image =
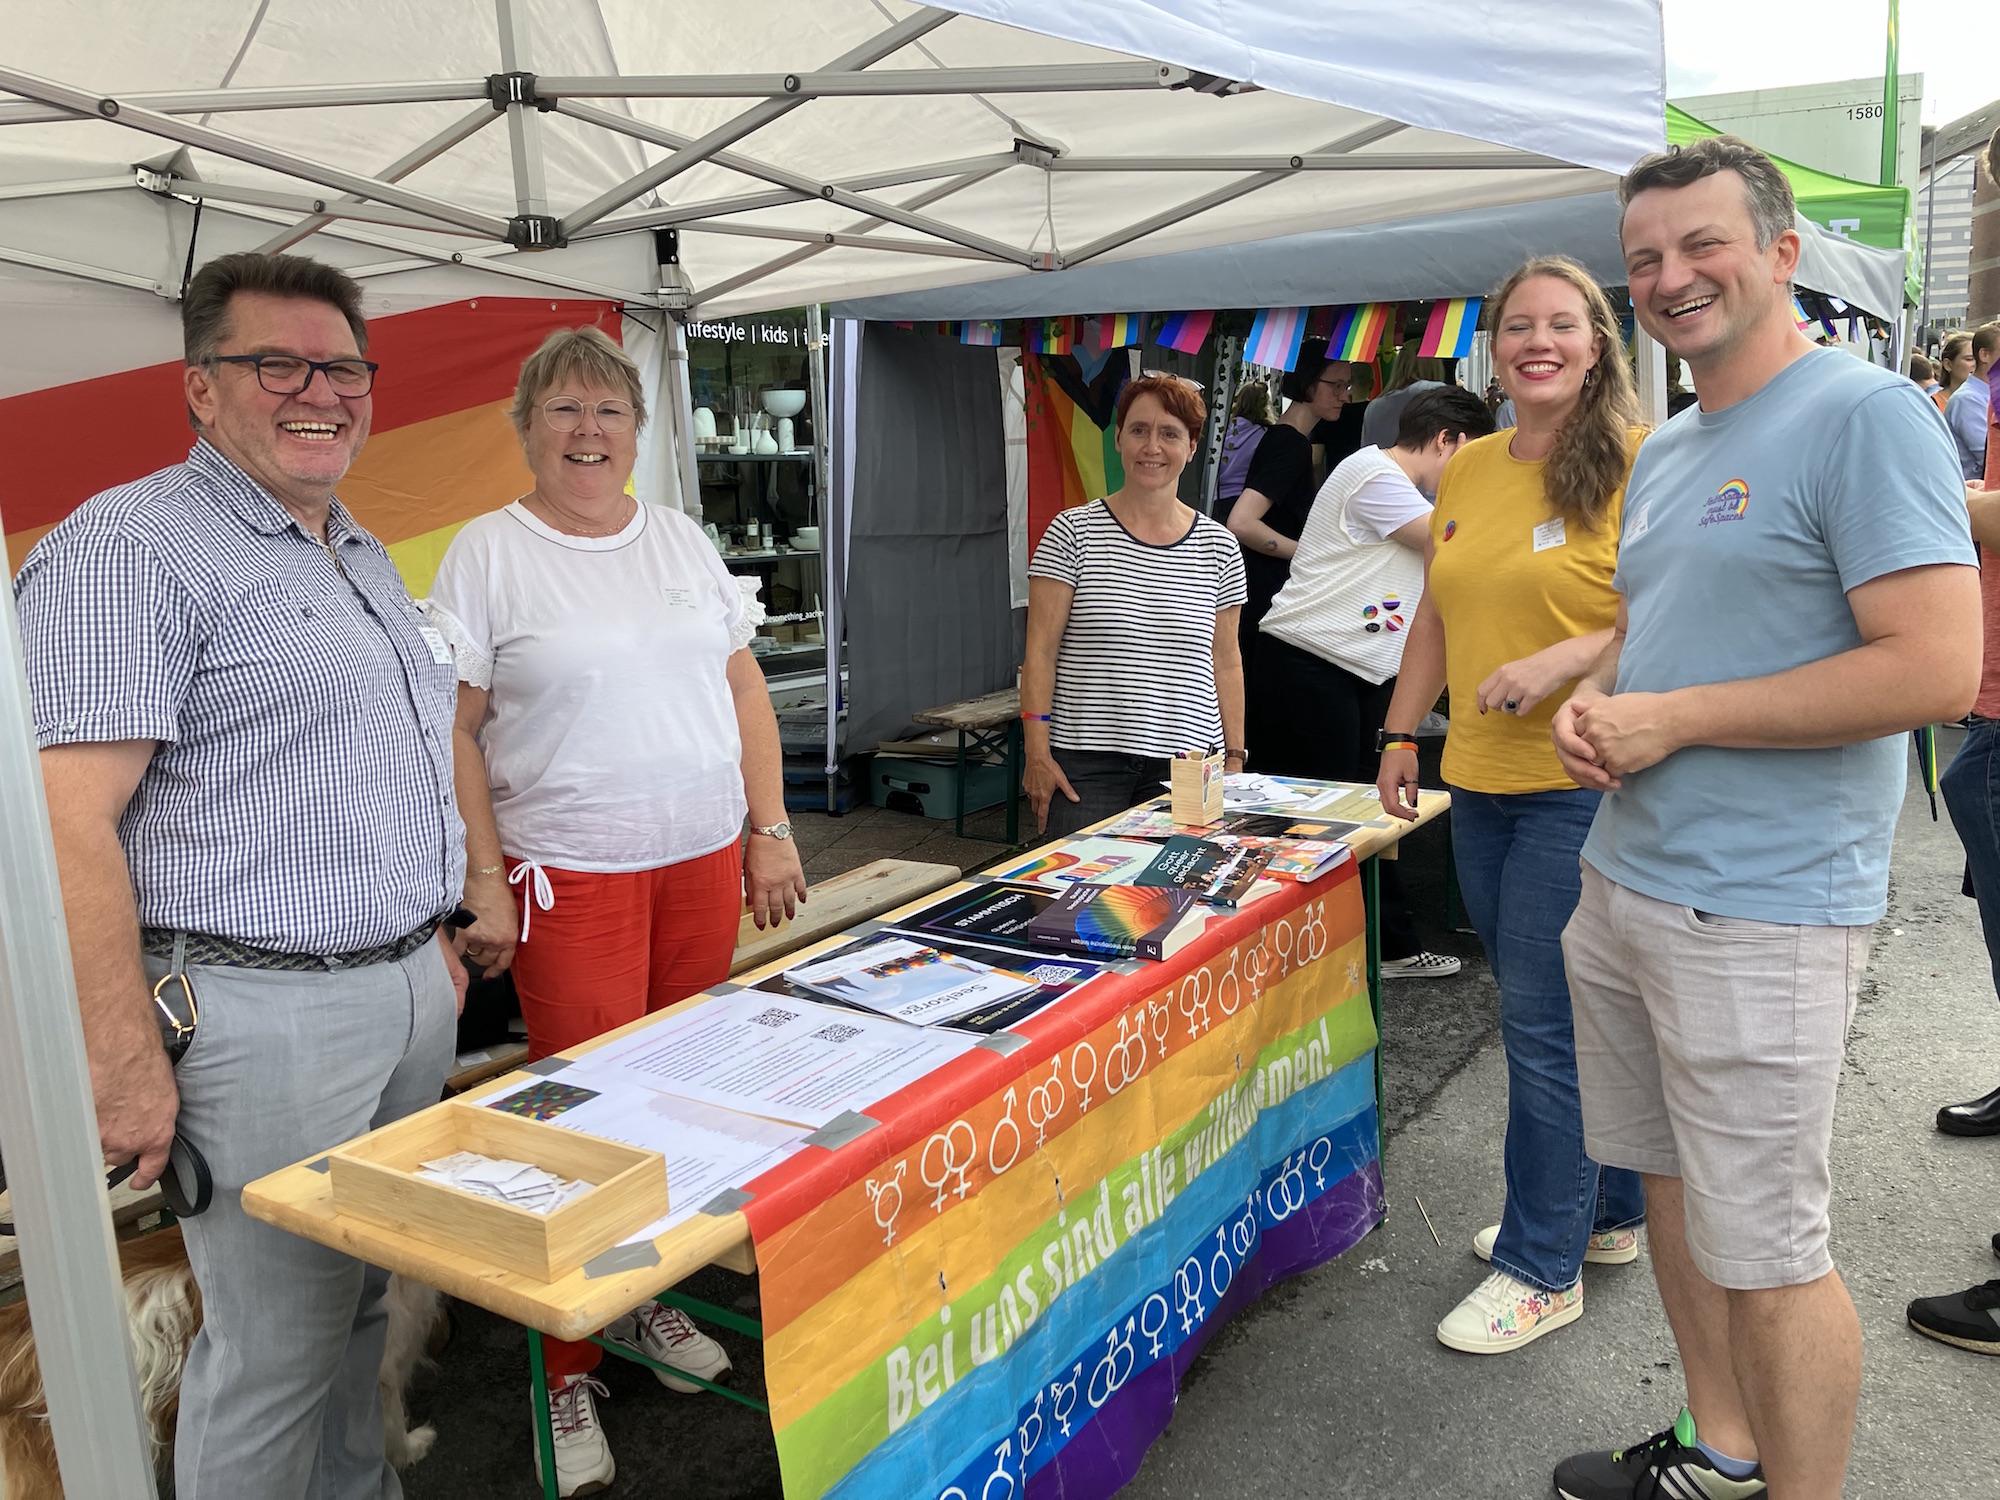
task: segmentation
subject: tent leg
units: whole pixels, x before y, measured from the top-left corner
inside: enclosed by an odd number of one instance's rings
[[[704,518],[693,428],[689,356],[684,327],[678,314],[669,313],[664,316],[662,334],[662,392],[671,413],[671,432],[680,491],[680,509],[700,524]]]
[[[102,1176],[102,1160],[52,840],[19,643],[12,593],[0,603],[0,846],[9,851],[0,864],[0,1135],[47,1408],[66,1494],[152,1498],[156,1493],[148,1433],[128,1349],[124,1288]]]
[[[1634,345],[1637,384],[1641,418],[1657,428],[1667,421],[1667,377],[1666,354],[1664,347],[1653,340],[1643,327],[1635,322]]]

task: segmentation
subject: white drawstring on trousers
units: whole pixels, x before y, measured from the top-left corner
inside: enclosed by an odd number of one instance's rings
[[[509,885],[524,885],[520,939],[524,943],[529,937],[532,910],[537,906],[545,912],[553,908],[553,894],[551,884],[542,866],[531,858],[523,858],[508,876]]]

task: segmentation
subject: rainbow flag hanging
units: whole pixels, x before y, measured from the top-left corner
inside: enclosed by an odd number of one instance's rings
[[[1144,314],[1118,313],[1102,315],[1100,319],[1099,349],[1108,349],[1143,345],[1147,320]]]
[[[1795,293],[1792,299],[1793,314],[1795,322],[1801,333],[1814,326],[1815,320],[1807,315],[1798,297]]]
[[[1190,354],[1199,352],[1212,328],[1216,315],[1213,310],[1179,312],[1167,314],[1158,335],[1158,343],[1163,347]]]
[[[1306,309],[1301,307],[1259,309],[1256,313],[1246,343],[1243,358],[1248,363],[1287,370],[1294,368],[1304,333]]]
[[[1470,355],[1483,297],[1443,299],[1435,304],[1418,350],[1419,356],[1452,359],[1463,358]]]
[[[968,320],[959,324],[960,340],[963,344],[981,346],[999,346],[1002,341],[1001,324],[997,321]]]
[[[1377,302],[1337,309],[1329,336],[1329,354],[1336,359],[1370,361],[1379,352],[1384,334],[1389,325],[1393,304]]]
[[[1071,317],[1026,320],[1023,327],[1023,348],[1029,352],[1040,354],[1057,355],[1070,352],[1073,339],[1073,325]]]

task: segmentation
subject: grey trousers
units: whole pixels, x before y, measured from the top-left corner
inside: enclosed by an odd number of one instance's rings
[[[1127,810],[1138,803],[1165,794],[1171,764],[1165,759],[1109,752],[1056,749],[1051,754],[1080,800],[1072,804],[1058,789],[1052,797],[1044,837],[1052,839],[1071,836],[1083,828]]]
[[[181,1385],[175,1460],[177,1500],[401,1500],[400,1481],[383,1456],[378,1375],[387,1324],[381,1300],[388,1273],[246,1216],[239,1192],[253,1180],[437,1102],[453,1055],[456,998],[441,955],[433,942],[400,961],[335,972],[277,973],[203,967],[188,970],[201,1012],[195,1039],[175,1071],[181,1098],[178,1130],[206,1156],[216,1184],[212,1207],[183,1226],[193,1273],[203,1296],[203,1325],[190,1349]],[[149,979],[166,972],[164,961],[147,959]]]

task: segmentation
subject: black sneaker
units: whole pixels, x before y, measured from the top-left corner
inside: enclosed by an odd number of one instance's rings
[[[1768,1492],[1760,1468],[1747,1479],[1732,1479],[1719,1471],[1695,1445],[1695,1426],[1691,1414],[1683,1408],[1673,1427],[1629,1449],[1578,1455],[1559,1464],[1554,1475],[1555,1491],[1565,1500],[1761,1500]]]
[[[1956,1347],[1988,1355],[2000,1355],[2000,1278],[1951,1295],[1914,1299],[1907,1307],[1909,1326],[1925,1336]]]

